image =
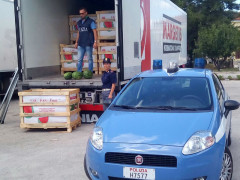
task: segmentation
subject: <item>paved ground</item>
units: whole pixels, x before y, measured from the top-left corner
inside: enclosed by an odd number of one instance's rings
[[[12,179],[21,180],[40,180],[45,179],[58,180],[62,179],[77,180],[87,180],[84,172],[83,161],[87,141],[94,125],[92,124],[85,124],[75,130],[71,133],[66,133],[65,131],[53,130],[45,131],[37,130],[27,131],[19,128],[19,115],[18,100],[16,99],[11,102],[10,108],[4,125],[0,125],[0,180],[6,180]]]
[[[38,130],[30,131],[26,131],[19,128],[19,115],[18,100],[16,99],[11,102],[5,125],[0,125],[0,179],[3,180],[7,179],[28,180],[52,179],[87,180],[83,168],[83,161],[87,140],[93,127],[93,124],[85,124],[71,133],[66,133],[62,131],[44,131]],[[238,110],[233,112],[232,131],[232,143],[231,150],[234,161],[234,173],[233,180],[238,180],[240,176],[240,156],[239,152],[240,146],[240,110]],[[228,91],[231,98],[240,101],[240,81],[223,81],[224,86]]]

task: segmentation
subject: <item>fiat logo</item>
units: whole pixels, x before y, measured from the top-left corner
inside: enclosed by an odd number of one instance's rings
[[[135,158],[135,162],[138,166],[139,165],[143,164],[143,157],[141,155],[137,155]]]

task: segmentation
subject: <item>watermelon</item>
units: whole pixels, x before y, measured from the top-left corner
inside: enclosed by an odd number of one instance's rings
[[[71,72],[67,72],[64,74],[64,78],[67,80],[73,79],[72,78],[72,73]]]
[[[93,72],[92,72],[89,70],[85,70],[83,73],[83,77],[86,79],[91,79],[93,76]]]
[[[39,123],[47,123],[48,121],[48,117],[39,117],[38,120]]]
[[[83,77],[83,72],[79,72],[75,71],[77,72],[73,72],[72,77],[74,78],[72,79],[79,80]]]

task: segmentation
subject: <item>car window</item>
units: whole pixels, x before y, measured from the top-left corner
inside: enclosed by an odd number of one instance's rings
[[[169,107],[176,108],[180,107],[200,109],[211,109],[212,105],[212,100],[210,88],[207,78],[185,77],[152,77],[150,78],[137,78],[132,81],[115,102],[115,105],[120,106],[128,106],[140,108],[141,107],[149,108],[154,107]]]
[[[221,89],[224,100],[225,98],[225,92],[224,94],[225,90],[224,87],[221,82],[221,81],[217,75],[216,74],[212,75],[216,78],[216,80],[218,83]]]
[[[223,112],[224,108],[224,98],[223,91],[225,91],[221,88],[223,87],[218,79],[214,74],[213,76],[213,80],[217,96],[218,96],[218,99],[221,112]]]

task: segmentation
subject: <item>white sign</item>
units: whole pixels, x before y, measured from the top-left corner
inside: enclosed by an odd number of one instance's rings
[[[123,170],[123,174],[124,178],[135,179],[142,179],[151,180],[155,180],[155,169],[138,168],[128,167],[124,167]]]

